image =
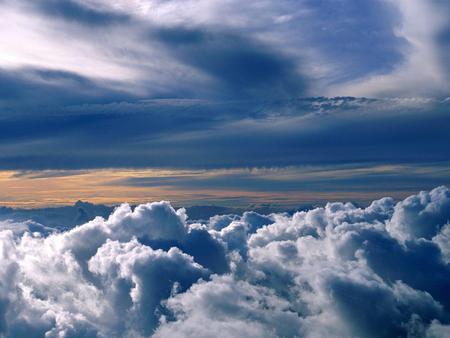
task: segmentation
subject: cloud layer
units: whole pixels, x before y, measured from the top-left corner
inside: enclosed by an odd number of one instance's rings
[[[12,99],[13,106],[5,107],[0,126],[0,169],[71,169],[104,168],[206,168],[279,167],[290,165],[310,165],[372,163],[378,164],[425,163],[449,161],[448,150],[450,139],[448,133],[450,100],[413,99],[315,98],[308,99],[215,101],[174,99],[107,103],[87,105],[28,107],[16,108],[24,102],[19,98]],[[36,92],[39,97],[54,97],[48,93],[42,93]]]
[[[450,268],[449,243],[450,223],[450,190],[442,186],[428,192],[421,192],[397,203],[390,197],[372,202],[367,208],[359,208],[349,203],[329,203],[324,207],[288,214],[273,214],[265,216],[250,212],[240,215],[217,215],[204,223],[188,222],[185,209],[176,210],[167,202],[148,203],[132,208],[128,204],[119,205],[107,219],[100,217],[67,231],[58,231],[47,227],[11,221],[1,223],[0,244],[0,335],[11,337],[149,337],[228,337],[232,336],[253,337],[444,337],[450,334]]]

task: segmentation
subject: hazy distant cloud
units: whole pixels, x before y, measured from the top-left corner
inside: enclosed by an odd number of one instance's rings
[[[166,202],[151,203],[131,208],[125,204],[119,207],[106,219],[101,217],[66,232],[47,232],[40,228],[2,223],[0,234],[0,333],[6,336],[91,337],[129,336],[184,337],[236,336],[257,337],[369,337],[386,336],[445,337],[449,329],[450,298],[447,291],[450,286],[450,269],[448,265],[448,230],[450,194],[447,188],[439,187],[429,192],[423,192],[396,203],[390,197],[375,201],[366,208],[359,208],[349,203],[329,203],[324,207],[298,212],[290,216],[286,214],[260,215],[246,212],[243,216],[215,216],[208,222],[187,224],[185,210],[175,210]],[[406,241],[399,234],[408,234]]]
[[[444,163],[435,165],[409,165],[405,164],[395,165],[340,165],[334,164],[326,166],[300,166],[256,168],[239,168],[224,170],[196,170],[181,172],[174,172],[164,175],[145,175],[133,176],[132,172],[128,177],[111,180],[107,185],[114,186],[122,186],[132,188],[161,188],[179,191],[191,191],[195,189],[203,189],[212,191],[239,190],[243,191],[264,192],[324,191],[348,191],[371,192],[382,187],[386,189],[395,189],[399,191],[411,191],[415,185],[417,190],[421,186],[427,186],[431,188],[437,184],[442,183],[447,184],[448,166]],[[39,176],[40,170],[29,176]],[[416,182],[420,177],[420,183]]]

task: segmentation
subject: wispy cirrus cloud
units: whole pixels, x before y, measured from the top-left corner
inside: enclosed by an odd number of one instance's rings
[[[446,95],[449,87],[446,53],[448,47],[446,5],[438,1],[423,3],[419,1],[369,1],[362,5],[355,0],[329,1],[266,1],[244,4],[237,1],[89,1],[68,0],[62,1],[44,0],[35,2],[19,1],[5,1],[1,3],[3,17],[0,37],[4,50],[0,59],[0,66],[5,69],[30,68],[73,73],[102,83],[102,87],[113,88],[142,97],[169,96],[217,96],[223,89],[219,84],[230,80],[232,75],[249,69],[241,75],[241,85],[254,94],[264,95],[260,91],[252,92],[252,86],[271,80],[271,76],[264,77],[265,72],[255,67],[265,67],[269,75],[274,75],[274,69],[289,69],[284,86],[288,86],[290,95],[351,95],[355,96]],[[239,93],[239,84],[235,78],[232,89]]]

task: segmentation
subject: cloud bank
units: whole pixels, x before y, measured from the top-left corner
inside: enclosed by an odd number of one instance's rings
[[[132,208],[126,204],[117,207],[108,218],[98,217],[87,223],[66,231],[12,221],[0,223],[0,336],[11,337],[260,337],[445,337],[450,334],[450,299],[448,292],[450,285],[450,190],[442,185],[429,192],[424,191],[396,203],[391,197],[373,201],[367,208],[359,208],[349,203],[329,203],[324,207],[298,212],[291,216],[284,213],[265,215],[249,212],[240,215],[218,215],[203,223],[189,222],[185,209],[176,210],[167,202],[148,203]]]

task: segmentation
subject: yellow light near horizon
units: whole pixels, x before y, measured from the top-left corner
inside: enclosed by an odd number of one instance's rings
[[[216,177],[232,179],[233,175],[237,174],[251,176],[260,180],[274,179],[274,175],[279,180],[295,180],[295,176],[305,179],[327,175],[336,177],[344,175],[355,175],[360,169],[351,172],[347,170],[333,171],[307,170],[289,168],[281,172],[274,173],[274,169],[261,169],[255,170],[241,169],[219,170],[203,170],[115,169],[59,171],[55,170],[31,171],[0,171],[0,206],[4,206],[20,208],[31,208],[70,205],[79,200],[87,201],[91,203],[113,205],[125,202],[133,204],[144,203],[163,200],[167,200],[179,205],[188,206],[198,204],[208,205],[215,204],[244,207],[248,205],[269,204],[287,206],[297,206],[303,203],[319,203],[323,201],[369,201],[386,196],[402,198],[408,194],[400,191],[380,191],[362,192],[336,191],[330,192],[301,190],[291,191],[279,191],[272,189],[265,191],[255,191],[243,185],[238,188],[232,187],[222,187],[203,185],[196,187],[195,183],[188,187],[175,184],[177,179],[207,181]],[[152,186],[126,184],[127,180],[134,178],[159,178],[176,179],[170,184],[163,184]],[[376,173],[380,168],[371,168]],[[390,168],[381,168],[384,171]]]
[[[125,202],[132,203],[142,203],[160,200],[169,200],[174,202],[189,203],[194,198],[198,200],[198,195],[204,195],[203,199],[216,198],[220,199],[237,196],[253,198],[261,198],[265,194],[251,192],[227,190],[221,191],[217,190],[197,189],[195,191],[164,186],[149,187],[145,186],[140,187],[121,184],[118,182],[125,179],[149,177],[153,178],[162,177],[207,176],[212,174],[204,171],[183,171],[147,169],[143,170],[127,170],[105,169],[103,170],[71,171],[34,171],[30,172],[0,171],[0,206],[5,206],[23,208],[45,207],[72,204],[78,200],[88,201],[94,203],[111,205]]]

